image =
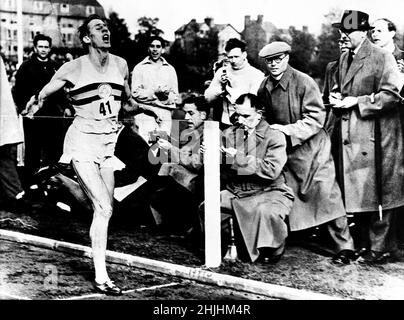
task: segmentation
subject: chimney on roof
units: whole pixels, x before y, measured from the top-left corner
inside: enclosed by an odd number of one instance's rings
[[[257,22],[259,25],[262,25],[263,21],[263,15],[258,15]]]
[[[210,28],[212,28],[214,25],[214,19],[211,17],[206,17],[204,20],[205,24]]]
[[[249,25],[251,22],[251,16],[249,15],[245,15],[245,27]]]
[[[304,33],[308,33],[308,26],[304,26],[303,25],[302,30]]]

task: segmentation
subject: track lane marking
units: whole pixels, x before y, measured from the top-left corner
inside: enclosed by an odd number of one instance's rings
[[[181,284],[177,282],[173,282],[171,283],[165,284],[148,287],[143,288],[133,289],[122,291],[122,294],[126,294],[134,292],[140,292],[149,290],[153,290],[161,288],[169,287],[179,285]],[[65,298],[60,298],[54,300],[80,300],[88,298],[94,298],[106,296],[105,294],[97,293],[93,294],[90,294],[81,296],[77,296]]]
[[[12,299],[21,300],[33,300],[30,298],[22,297],[15,295],[0,291],[0,296],[5,296]]]

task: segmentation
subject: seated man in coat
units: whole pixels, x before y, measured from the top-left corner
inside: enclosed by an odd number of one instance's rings
[[[234,215],[234,225],[242,239],[249,258],[252,262],[259,261],[266,263],[277,263],[284,253],[285,241],[288,234],[285,220],[292,208],[294,196],[291,189],[286,185],[283,170],[287,160],[286,145],[286,139],[281,132],[271,129],[269,125],[262,117],[262,111],[256,103],[256,96],[249,94],[243,94],[236,101],[236,124],[223,131],[223,144],[221,148],[224,156],[223,165],[223,175],[227,177],[221,195],[222,222],[227,214]]]
[[[155,190],[151,198],[151,208],[157,224],[166,232],[182,235],[198,235],[198,206],[203,200],[203,178],[200,174],[203,165],[200,150],[200,146],[203,140],[203,123],[207,116],[209,110],[203,97],[190,96],[184,99],[182,108],[185,113],[185,119],[187,123],[187,129],[182,131],[177,143],[175,137],[171,137],[170,142],[166,139],[160,137],[156,144],[160,150],[160,161],[162,164],[159,173],[159,178],[156,183]]]

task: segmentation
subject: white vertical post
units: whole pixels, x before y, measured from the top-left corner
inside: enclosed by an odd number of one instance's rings
[[[23,60],[23,11],[22,0],[18,0],[16,1],[17,5],[17,51],[18,63],[18,67],[22,64]]]
[[[214,268],[219,267],[221,263],[221,228],[220,205],[220,136],[219,123],[215,121],[204,121],[204,142],[206,149],[204,155],[204,179],[205,201],[205,266]]]

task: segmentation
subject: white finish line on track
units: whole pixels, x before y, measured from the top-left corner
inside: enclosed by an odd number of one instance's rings
[[[4,296],[10,299],[17,300],[31,300],[33,299],[19,296],[4,292],[0,291],[0,297],[3,296]]]
[[[151,290],[179,285],[179,283],[174,282],[172,283],[160,285],[157,285],[149,287],[141,288],[122,291],[122,294],[126,294],[134,292],[139,292]],[[89,298],[93,298],[102,297],[106,295],[99,293],[96,294],[92,294],[80,296],[65,298],[55,299],[58,300],[81,300]]]
[[[305,290],[292,288],[253,280],[245,279],[229,275],[208,271],[204,268],[190,267],[175,264],[146,258],[131,255],[107,250],[105,259],[109,262],[170,275],[183,278],[198,281],[207,284],[230,288],[234,290],[247,292],[279,299],[294,300],[342,300],[342,299],[323,294]],[[17,232],[0,229],[0,239],[12,241],[41,247],[53,250],[75,254],[90,258],[92,256],[90,247],[31,235]]]

